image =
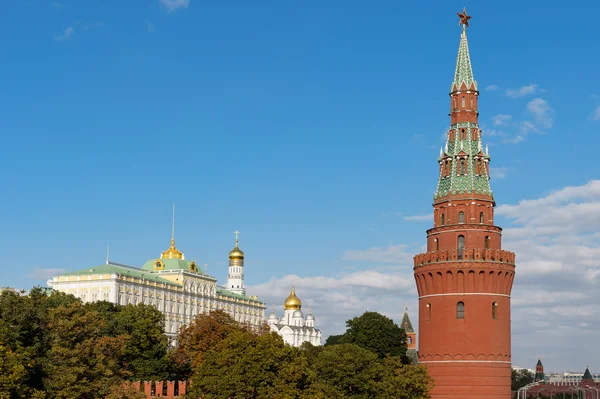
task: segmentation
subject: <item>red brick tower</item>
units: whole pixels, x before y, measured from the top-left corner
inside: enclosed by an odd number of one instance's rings
[[[501,228],[494,225],[494,210],[495,202],[489,183],[489,157],[487,149],[483,150],[480,130],[478,124],[478,88],[473,76],[466,34],[468,19],[464,10],[460,20],[463,25],[455,73],[450,94],[451,105],[450,110],[451,124],[445,149],[440,150],[438,187],[434,197],[434,227],[427,231],[427,252],[414,257],[414,273],[419,296],[419,363],[426,365],[435,382],[432,399],[511,399],[511,352],[510,297],[515,270],[515,255],[501,249]]]

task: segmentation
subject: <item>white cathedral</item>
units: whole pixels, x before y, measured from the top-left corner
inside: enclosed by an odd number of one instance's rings
[[[296,296],[294,287],[293,286],[290,294],[284,303],[284,314],[281,319],[276,315],[274,309],[267,319],[267,323],[271,330],[279,334],[287,344],[297,347],[300,347],[304,342],[308,342],[316,346],[321,346],[322,332],[315,328],[315,319],[310,310],[305,319],[301,310],[302,304],[300,299]]]

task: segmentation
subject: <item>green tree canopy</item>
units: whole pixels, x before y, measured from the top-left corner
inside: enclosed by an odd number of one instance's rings
[[[347,328],[346,332],[340,335],[326,341],[326,346],[344,343],[354,344],[362,348],[367,349],[375,353],[380,359],[384,359],[387,355],[400,357],[407,363],[406,354],[406,335],[405,331],[393,322],[393,320],[379,313],[366,311],[363,315],[346,321]]]
[[[516,391],[521,388],[530,383],[534,382],[535,375],[530,371],[526,369],[521,369],[517,370],[513,369],[511,371],[511,390]]]
[[[203,360],[192,376],[192,385],[191,392],[193,397],[201,396],[207,399],[248,399],[255,398],[284,399],[307,398],[311,387],[312,377],[305,358],[299,349],[285,344],[280,336],[274,333],[258,335],[248,331],[234,331],[226,337],[218,348],[211,349],[204,353]]]

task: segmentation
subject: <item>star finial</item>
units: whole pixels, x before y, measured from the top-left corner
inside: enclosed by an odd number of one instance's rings
[[[463,13],[457,13],[457,15],[460,19],[459,25],[463,25],[467,27],[471,27],[469,25],[469,21],[472,17],[468,15],[467,16],[466,8],[464,8],[462,12]]]

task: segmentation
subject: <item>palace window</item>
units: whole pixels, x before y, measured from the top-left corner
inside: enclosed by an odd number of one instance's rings
[[[497,319],[497,310],[498,304],[495,302],[493,302],[492,305],[492,319]]]
[[[485,244],[484,248],[487,249],[489,249],[490,242],[490,238],[491,237],[487,236],[485,238]]]
[[[460,223],[464,223],[464,212],[460,211],[462,212],[459,212],[458,217],[458,222]]]
[[[465,244],[465,238],[463,235],[459,235],[458,237],[457,244],[458,255],[458,259],[463,259],[463,255]]]
[[[460,301],[462,302],[458,302],[457,305],[456,312],[457,310],[457,316],[456,314],[457,319],[464,319],[464,315],[465,309],[464,302]]]
[[[484,212],[480,212],[479,218],[480,220],[479,219],[480,224],[483,224],[484,222]]]

